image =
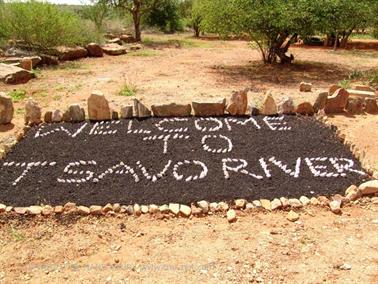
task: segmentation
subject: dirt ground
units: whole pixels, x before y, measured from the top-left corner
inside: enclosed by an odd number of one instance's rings
[[[300,220],[294,224],[285,220],[286,212],[267,213],[262,212],[240,213],[236,224],[228,224],[224,216],[212,216],[204,218],[160,220],[146,215],[139,218],[123,217],[43,219],[8,219],[0,215],[0,283],[28,282],[33,283],[59,283],[64,282],[95,283],[174,282],[247,283],[378,283],[378,205],[363,202],[343,209],[343,215],[339,216],[321,208],[308,208],[300,212]],[[40,103],[44,110],[62,108],[71,103],[86,104],[86,99],[93,90],[101,90],[108,98],[115,109],[137,97],[147,104],[176,101],[187,102],[197,99],[216,99],[229,96],[233,90],[251,88],[250,100],[260,100],[264,92],[270,90],[277,99],[285,95],[293,97],[297,101],[308,100],[312,102],[318,93],[346,78],[353,72],[368,70],[378,66],[378,50],[340,50],[335,52],[320,48],[291,48],[297,60],[295,65],[286,67],[261,65],[259,53],[242,41],[196,40],[186,37],[166,36],[162,38],[148,34],[145,49],[124,56],[95,59],[89,58],[74,62],[68,62],[58,67],[37,71],[38,78],[23,85],[11,86],[0,83],[0,91],[8,92],[14,89],[25,89],[28,97],[32,97]],[[364,154],[370,164],[378,171],[378,116],[362,115],[351,117],[338,115],[330,119]],[[22,129],[24,100],[15,104],[16,114],[13,125],[0,127],[0,143]],[[312,82],[315,89],[312,93],[299,93],[298,86],[301,81]],[[130,97],[118,96],[119,91],[126,85],[136,90],[136,95]]]

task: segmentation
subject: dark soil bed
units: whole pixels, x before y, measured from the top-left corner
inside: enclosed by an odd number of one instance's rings
[[[67,123],[46,125],[32,129],[27,134],[0,163],[0,203],[15,206],[46,204],[56,205],[72,202],[82,205],[103,205],[107,203],[138,204],[162,204],[173,202],[188,204],[198,200],[219,201],[229,201],[239,197],[251,200],[264,198],[312,196],[342,193],[351,184],[357,184],[368,178],[362,172],[361,165],[338,139],[334,131],[311,118],[291,116],[286,116],[281,120],[269,120],[261,116],[243,124],[247,118],[222,117],[217,120],[202,120],[198,118],[171,121],[155,118],[143,120],[123,120],[101,124],[87,123],[71,124]],[[164,137],[168,143],[164,154]],[[222,152],[213,154],[212,150]]]

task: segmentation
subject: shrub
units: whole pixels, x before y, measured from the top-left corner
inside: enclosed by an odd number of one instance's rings
[[[87,23],[83,21],[73,12],[61,9],[57,6],[52,4],[40,2],[33,0],[29,0],[26,2],[13,2],[0,4],[0,37],[8,39],[21,40],[27,45],[42,49],[47,49],[54,46],[65,45],[67,46],[82,45],[95,39],[95,33],[90,28]]]

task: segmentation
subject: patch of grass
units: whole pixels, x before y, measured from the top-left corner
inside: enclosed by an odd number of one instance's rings
[[[145,37],[142,41],[145,46],[154,47],[166,47],[187,48],[208,48],[212,46],[209,42],[205,41],[192,39],[188,38],[160,38],[156,37],[156,38]]]
[[[376,69],[367,70],[367,71],[354,70],[349,73],[348,77],[340,82],[340,85],[345,88],[349,88],[350,87],[352,82],[357,82],[369,85],[374,88],[378,87],[378,68],[374,68]]]
[[[24,240],[25,238],[25,236],[21,233],[12,227],[10,229],[10,235],[13,240],[17,242],[20,241]]]
[[[131,82],[127,80],[126,81],[125,83],[119,92],[118,95],[121,96],[127,96],[125,97],[135,96],[138,90],[137,86]]]
[[[25,99],[26,95],[27,94],[25,90],[17,89],[12,91],[8,94],[10,96],[13,102],[19,102]]]
[[[375,38],[373,34],[374,33],[355,33],[351,35],[350,38],[353,39],[373,39]]]
[[[54,101],[60,101],[62,97],[61,95],[54,95],[53,98]]]
[[[34,94],[33,95],[33,96],[38,97],[42,97],[43,98],[48,97],[48,93],[44,91],[40,92],[38,92]]]
[[[75,61],[69,61],[65,62],[54,67],[54,68],[58,69],[67,70],[71,70],[78,69],[82,68],[82,65],[79,63]]]
[[[345,89],[349,89],[351,86],[351,81],[347,79],[345,79],[339,82],[339,86]]]
[[[142,50],[138,50],[134,52],[129,53],[129,56],[142,57],[152,57],[157,56],[160,54],[154,50],[146,49],[140,49]]]

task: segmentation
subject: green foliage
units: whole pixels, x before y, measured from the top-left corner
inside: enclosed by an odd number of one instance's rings
[[[13,102],[19,102],[25,99],[26,95],[27,94],[25,90],[20,89],[16,89],[12,91],[8,94],[11,98]]]
[[[43,2],[38,2],[34,0],[30,0],[25,2],[21,2],[17,1],[3,4],[0,4],[0,37],[8,39],[22,40],[25,44],[42,49],[47,49],[54,46],[65,45],[67,46],[82,45],[95,39],[94,33],[90,28],[87,23],[80,19],[78,15],[65,9],[64,10],[55,5]]]
[[[135,96],[138,90],[136,85],[131,82],[128,80],[126,80],[125,83],[122,88],[119,92],[118,95],[121,96],[127,96],[125,97]]]
[[[143,18],[143,22],[148,25],[154,27],[158,27],[162,31],[166,33],[173,33],[177,31],[182,31],[183,27],[179,12],[179,0],[164,0],[161,4],[152,8],[149,12],[145,14]]]
[[[110,15],[110,8],[106,2],[104,1],[99,1],[94,3],[92,4],[94,5],[89,5],[84,8],[82,12],[83,17],[92,21],[94,24],[96,28],[97,33],[101,33],[104,31],[104,27],[105,21]]]

